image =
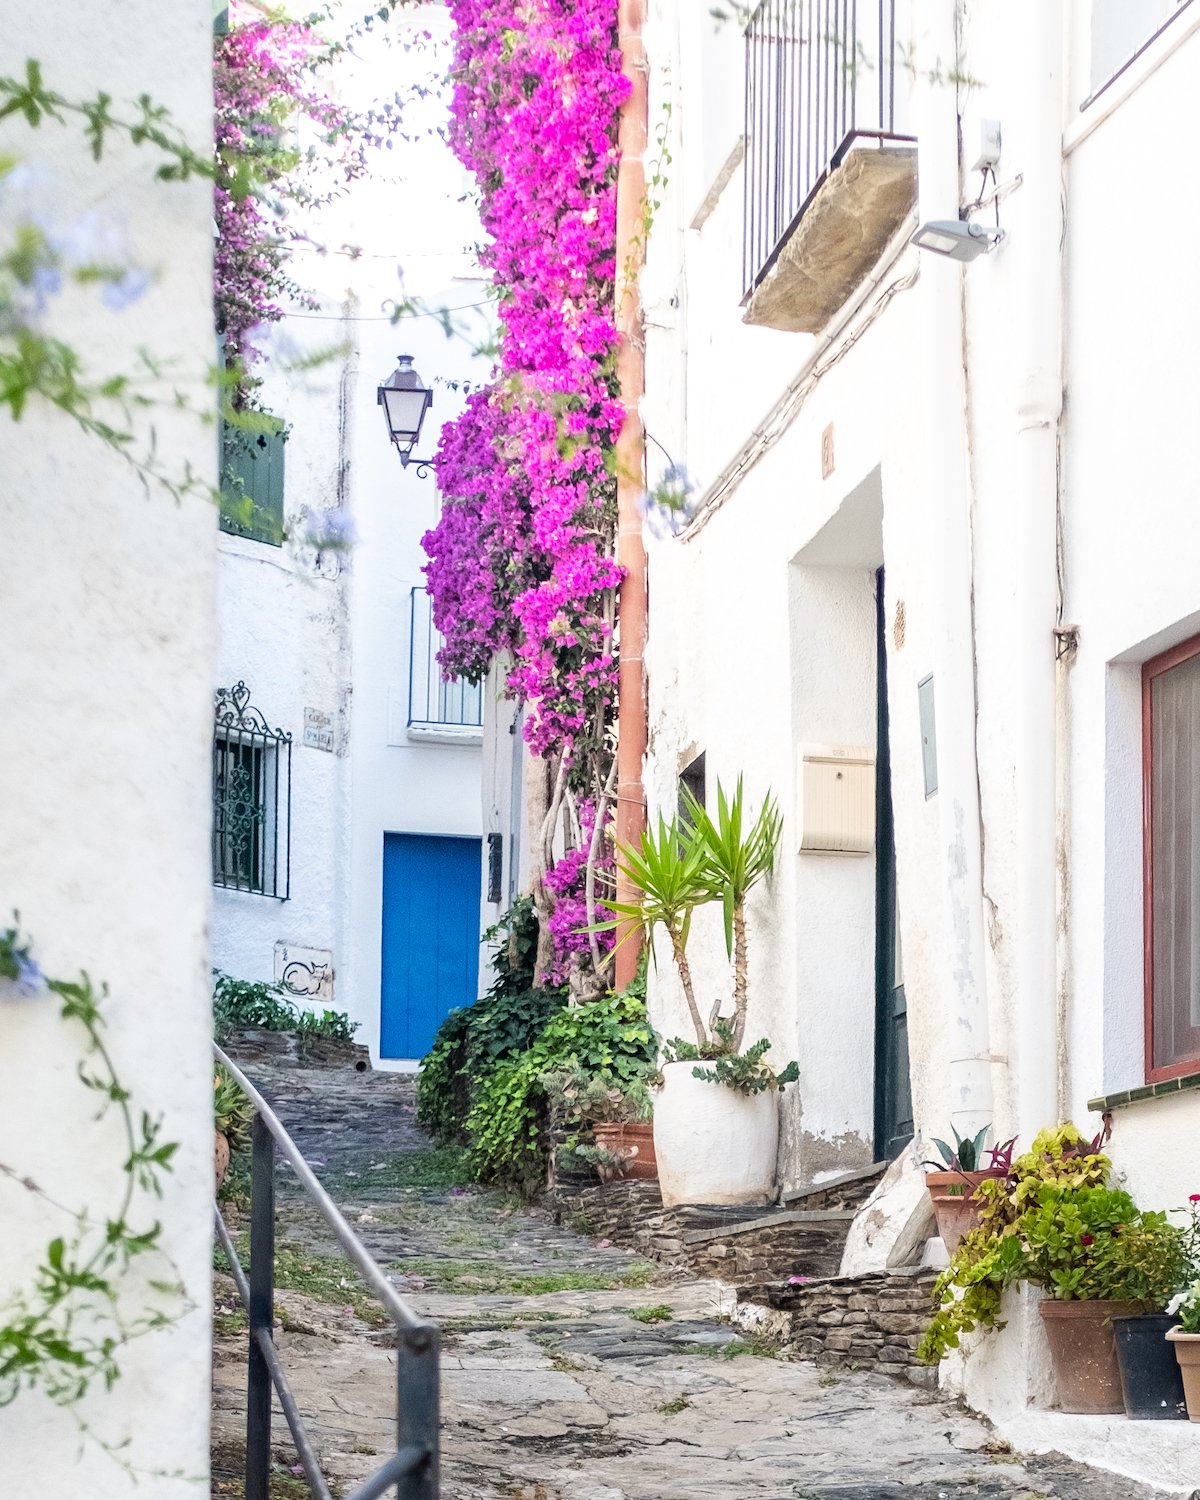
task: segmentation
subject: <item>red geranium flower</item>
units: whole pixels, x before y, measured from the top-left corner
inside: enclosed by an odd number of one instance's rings
[[[1086,1247],[1092,1245],[1094,1242],[1094,1237],[1090,1234],[1083,1234],[1081,1237],[1081,1244]]]
[[[1196,1193],[1189,1196],[1189,1202],[1194,1203],[1200,1203],[1200,1193]]]

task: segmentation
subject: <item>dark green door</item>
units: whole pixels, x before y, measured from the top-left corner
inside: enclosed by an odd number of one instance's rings
[[[875,1155],[879,1160],[895,1158],[914,1135],[907,1030],[907,1015],[899,928],[888,721],[884,570],[880,569],[876,577],[877,617],[877,763],[876,786],[876,960]]]

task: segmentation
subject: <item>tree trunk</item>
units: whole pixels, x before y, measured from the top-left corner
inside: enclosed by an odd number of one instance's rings
[[[696,1002],[691,972],[684,945],[676,933],[672,931],[671,936],[673,955],[680,977],[683,990],[697,1038],[697,1044],[702,1048],[707,1044],[708,1037]]]
[[[734,992],[733,1051],[740,1052],[743,1042],[746,1028],[748,995],[747,986],[747,939],[744,909],[739,905],[734,911],[733,919],[734,939]]]

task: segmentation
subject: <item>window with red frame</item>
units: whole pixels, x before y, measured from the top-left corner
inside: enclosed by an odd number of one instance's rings
[[[1147,662],[1143,668],[1143,747],[1144,769],[1146,1053],[1147,1079],[1153,1082],[1200,1070],[1200,637],[1196,637]]]

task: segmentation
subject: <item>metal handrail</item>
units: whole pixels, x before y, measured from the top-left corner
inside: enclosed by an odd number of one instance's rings
[[[333,1500],[283,1368],[274,1341],[274,1170],[276,1149],[284,1157],[366,1283],[391,1317],[397,1334],[397,1451],[346,1500],[374,1500],[395,1483],[398,1500],[434,1500],[438,1493],[439,1364],[440,1338],[438,1327],[415,1313],[401,1298],[322,1186],[267,1100],[215,1042],[214,1054],[243,1089],[256,1110],[252,1142],[250,1275],[246,1275],[218,1207],[215,1229],[250,1321],[249,1336],[245,1500],[269,1500],[271,1391],[276,1391],[310,1489],[317,1500]]]

